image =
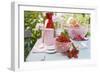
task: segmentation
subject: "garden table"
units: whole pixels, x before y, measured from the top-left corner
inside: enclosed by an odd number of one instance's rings
[[[42,38],[38,39],[37,41],[30,52],[26,59],[26,62],[35,61],[47,61],[54,60],[52,61],[57,60],[67,60],[70,59],[66,56],[68,55],[62,55],[62,54],[57,52],[52,54],[46,52],[46,48],[43,47],[43,45],[42,41],[43,43]],[[89,39],[85,41],[73,41],[75,45],[79,45],[80,46],[79,51],[78,59],[89,59],[90,57],[90,39]]]

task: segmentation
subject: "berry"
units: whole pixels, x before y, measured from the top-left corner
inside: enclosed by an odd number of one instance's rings
[[[78,40],[86,40],[80,35],[75,35],[77,36],[73,39],[80,41]]]
[[[64,43],[69,42],[71,42],[69,38],[67,36],[60,34],[62,35],[58,36],[59,37],[55,40],[61,42],[66,42]]]
[[[67,51],[67,56],[70,58],[75,57],[73,58],[78,58],[78,56],[79,50],[77,50],[73,48],[70,52],[70,50]]]
[[[70,58],[74,57],[73,56],[73,55],[69,49],[67,52],[67,56]]]

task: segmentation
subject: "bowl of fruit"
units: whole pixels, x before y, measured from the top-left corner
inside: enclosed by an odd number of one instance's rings
[[[58,53],[59,52],[62,53],[67,51],[70,47],[71,43],[72,43],[68,35],[63,34],[65,33],[60,33],[62,34],[60,35],[56,38],[56,43],[55,41],[56,45],[56,49]]]
[[[82,26],[78,20],[74,17],[70,17],[68,20],[68,24],[70,25],[68,29],[69,36],[73,39],[75,40],[82,41],[80,40],[85,40],[85,37],[88,31],[88,28],[84,26]]]
[[[71,27],[71,29],[70,27],[68,31],[70,36],[70,37],[75,40],[82,41],[80,40],[85,40],[85,37],[88,31],[85,27]]]

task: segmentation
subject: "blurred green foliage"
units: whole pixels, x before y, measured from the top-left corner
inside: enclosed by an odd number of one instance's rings
[[[31,33],[31,35],[27,37],[24,36],[24,61],[26,61],[26,59],[29,53],[37,40],[37,39],[41,37],[41,30],[36,30],[35,27],[38,23],[42,23],[43,21],[43,16],[41,12],[29,11],[24,11],[24,31],[25,31],[24,34],[25,36],[26,33],[25,32],[30,31]]]
[[[79,21],[81,25],[85,26],[89,26],[90,22],[90,14],[84,13],[77,13],[73,16],[75,16],[78,21]]]

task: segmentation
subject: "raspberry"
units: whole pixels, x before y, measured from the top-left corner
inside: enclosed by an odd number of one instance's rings
[[[70,51],[69,49],[67,52],[67,56],[70,58],[75,57],[73,58],[78,58],[78,56],[79,50],[73,49]]]
[[[55,40],[57,41],[62,42],[71,42],[69,38],[64,35],[60,35],[61,36],[57,36],[59,37]]]
[[[75,35],[77,36],[73,39],[80,41],[78,40],[86,40],[80,35]]]

